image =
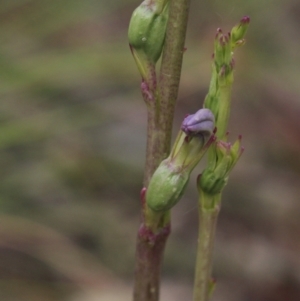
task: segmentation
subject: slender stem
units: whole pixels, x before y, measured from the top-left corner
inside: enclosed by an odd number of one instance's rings
[[[219,98],[218,102],[219,102],[218,106],[218,110],[220,113],[218,116],[216,123],[217,131],[216,135],[219,139],[223,139],[226,135],[227,129],[230,113],[231,98],[232,88],[232,83],[223,86],[219,86]]]
[[[194,285],[194,292],[193,301],[207,301],[212,291],[214,284],[211,278],[212,263],[213,253],[213,249],[215,237],[215,232],[217,223],[217,219],[220,208],[219,206],[220,202],[219,203],[220,196],[218,196],[217,203],[213,195],[212,197],[205,195],[204,197],[202,193],[202,195],[201,203],[199,207],[199,223],[198,244],[196,264],[195,280]],[[209,203],[214,205],[211,206],[204,206]]]
[[[189,7],[190,0],[170,0],[169,20],[167,26],[166,37],[158,85],[151,85],[150,89],[150,93],[142,94],[147,98],[148,116],[147,139],[146,161],[144,177],[144,187],[147,187],[154,172],[162,160],[168,156],[170,149],[171,138],[175,104],[177,99],[181,72],[182,61],[187,24]],[[150,209],[145,202],[145,190],[143,190],[142,197],[142,221],[137,239],[135,275],[135,280],[133,301],[159,301],[160,279],[161,266],[166,242],[170,232],[170,213],[157,214]],[[152,101],[148,96],[153,96]]]
[[[146,206],[145,199],[145,188],[143,188],[141,194],[142,203],[143,207],[142,212],[142,220],[137,237],[136,255],[135,278],[133,297],[133,301],[159,301],[160,283],[160,275],[166,241],[170,233],[170,212],[158,214]]]
[[[175,105],[177,100],[179,84],[180,80],[185,41],[190,2],[190,0],[171,0],[170,6],[169,19],[166,36],[159,79],[160,101],[160,115],[159,124],[162,131],[166,134],[164,144],[164,153],[165,157],[169,153]]]
[[[158,119],[158,114],[156,108],[157,106],[153,103],[148,106],[147,134],[146,159],[144,177],[144,187],[147,187],[154,172],[162,160],[166,157],[165,154],[164,148],[165,134],[159,126]]]
[[[163,254],[167,238],[170,232],[170,223],[163,228],[162,228],[155,234],[148,228],[142,223],[138,234],[137,255],[136,253],[137,262],[135,274],[135,284],[134,295],[133,300],[138,301],[155,301],[159,300],[160,279],[160,275],[161,267],[163,259]]]

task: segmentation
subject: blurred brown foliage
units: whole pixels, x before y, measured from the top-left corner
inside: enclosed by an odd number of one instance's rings
[[[139,193],[142,181],[145,145],[146,112],[139,89],[140,79],[128,47],[127,28],[132,11],[140,3],[136,1],[80,0],[2,0],[0,4],[0,91],[1,95],[0,110],[0,209],[0,299],[7,301],[52,300],[93,301],[130,300],[134,258],[135,237],[139,222]],[[299,26],[300,2],[296,0],[270,1],[192,1],[182,77],[174,127],[174,134],[186,113],[193,113],[201,106],[209,84],[211,55],[216,27],[228,30],[244,15],[250,15],[251,19],[246,45],[236,51],[236,64],[230,132],[232,141],[241,133],[246,151],[234,171],[224,194],[223,206],[219,222],[215,252],[214,273],[218,283],[212,301],[300,301],[300,180],[300,84],[300,51]],[[197,231],[197,194],[193,178],[188,191],[173,212],[173,228],[166,254],[163,276],[162,301],[191,300]],[[201,172],[200,166],[194,176]]]

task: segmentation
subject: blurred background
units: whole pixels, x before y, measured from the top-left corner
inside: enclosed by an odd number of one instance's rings
[[[132,11],[140,2],[136,0],[121,1],[95,0],[1,0],[0,5],[0,167],[0,301],[102,301],[131,300],[136,232],[139,224],[139,194],[142,184],[145,150],[146,112],[139,88],[140,78],[128,47],[127,28]],[[209,84],[211,57],[216,29],[220,27],[226,32],[245,15],[252,17],[246,45],[236,51],[236,65],[230,131],[231,141],[241,134],[246,151],[233,172],[224,194],[215,247],[213,275],[218,283],[212,301],[300,301],[300,295],[300,70],[300,2],[296,0],[239,1],[235,0],[196,1],[192,0],[180,90],[174,125],[174,136],[184,116],[201,108]],[[191,301],[197,237],[197,195],[194,178],[202,171],[199,166],[194,173],[188,190],[172,213],[172,233],[168,242],[163,271],[161,301]]]

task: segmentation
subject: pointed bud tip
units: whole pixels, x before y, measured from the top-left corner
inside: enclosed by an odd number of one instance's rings
[[[248,16],[244,16],[241,20],[240,22],[243,24],[249,24],[250,22],[250,17]]]
[[[219,37],[223,36],[223,34],[221,28],[217,28],[216,35],[215,33],[215,37],[216,41]]]
[[[245,42],[244,38],[250,21],[250,19],[248,16],[244,16],[240,21],[240,22],[233,27],[231,31],[231,37],[232,45],[233,49],[238,46],[241,46],[245,44]]]

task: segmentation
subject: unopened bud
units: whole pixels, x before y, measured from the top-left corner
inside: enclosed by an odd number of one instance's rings
[[[214,154],[214,158],[210,161],[208,166],[201,175],[198,179],[198,188],[208,194],[214,195],[220,193],[223,189],[227,183],[229,174],[237,162],[244,150],[240,145],[241,139],[241,135],[236,142],[231,147],[231,144],[223,141],[217,141],[213,146]]]
[[[153,175],[149,184],[146,195],[146,200],[147,204],[152,210],[157,211],[166,211],[172,208],[179,200],[184,192],[186,185],[188,182],[190,173],[186,170],[178,171],[176,167],[172,164],[171,160],[167,159],[161,162],[161,163]]]
[[[223,34],[222,33],[220,29],[218,29],[217,34],[215,39],[214,52],[214,61],[216,65],[217,71],[218,72],[219,72],[221,67],[225,64],[225,65],[229,64],[232,56],[231,51],[231,47],[229,35]]]
[[[232,28],[231,33],[231,41],[233,45],[238,46],[244,43],[244,38],[250,22],[250,18],[248,16],[244,16],[237,25]]]
[[[201,135],[205,137],[210,137],[212,134],[214,128],[214,124],[215,120],[213,113],[208,109],[201,109],[194,114],[188,115],[184,120],[182,124],[181,129],[188,135],[194,136],[195,135]]]
[[[168,0],[145,0],[135,10],[132,15],[129,26],[128,35],[130,47],[140,72],[144,79],[147,75],[148,64],[155,64],[161,55],[164,43],[166,29],[169,11],[169,7]]]
[[[215,195],[221,192],[226,185],[228,179],[226,178],[217,178],[213,172],[213,171],[208,170],[208,169],[203,172],[203,174],[198,177],[197,182],[198,187],[202,189],[201,190],[207,194],[214,195]]]

